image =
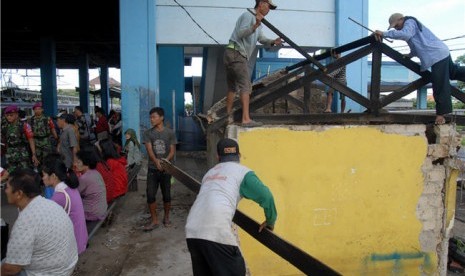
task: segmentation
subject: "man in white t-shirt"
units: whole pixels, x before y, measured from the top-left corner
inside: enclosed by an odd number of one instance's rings
[[[239,163],[239,146],[235,140],[224,138],[218,142],[217,149],[219,163],[207,172],[203,179],[199,194],[190,210],[185,228],[186,232],[186,240],[191,257],[194,276],[209,275],[246,275],[245,260],[240,251],[237,239],[233,231],[233,219],[238,203],[243,197],[256,202],[263,208],[266,220],[261,225],[258,230],[259,232],[266,228],[273,231],[277,213],[272,193],[262,182],[252,170]]]
[[[8,243],[6,257],[1,266],[1,275],[14,275],[18,274],[32,276],[62,276],[71,275],[78,260],[78,252],[72,223],[68,216],[61,206],[40,196],[40,176],[30,169],[18,169],[10,175],[5,191],[9,203],[18,207],[20,213],[14,224]]]

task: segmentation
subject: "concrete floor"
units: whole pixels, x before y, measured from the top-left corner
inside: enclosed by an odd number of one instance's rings
[[[195,199],[195,194],[189,190],[182,184],[175,181],[172,185],[172,208],[171,217],[172,227],[166,228],[162,226],[150,232],[144,232],[140,229],[147,221],[148,217],[145,190],[146,164],[139,174],[138,191],[128,193],[120,206],[116,206],[115,216],[111,225],[100,229],[92,239],[89,248],[80,257],[78,265],[73,275],[106,275],[110,276],[119,275],[131,276],[156,275],[178,276],[192,275],[190,256],[186,246],[184,227],[189,209]],[[177,156],[176,165],[197,179],[201,180],[206,170],[205,153],[188,153],[178,152]],[[162,202],[160,190],[157,195],[157,202]],[[158,213],[163,214],[162,206],[158,205]]]

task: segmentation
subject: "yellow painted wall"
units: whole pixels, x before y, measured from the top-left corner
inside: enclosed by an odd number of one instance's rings
[[[256,129],[238,133],[241,155],[241,163],[252,168],[274,194],[278,212],[278,219],[275,228],[276,233],[344,275],[420,275],[421,269],[430,272],[437,270],[437,257],[435,252],[422,252],[419,242],[419,235],[423,227],[416,216],[416,208],[423,189],[424,180],[421,168],[427,153],[427,140],[423,137],[381,133],[377,128],[363,127],[332,128],[325,131],[296,131],[280,128]],[[241,247],[252,275],[303,275],[299,271],[244,232],[240,232]],[[256,204],[248,200],[242,200],[238,208],[259,222],[264,220],[263,210]]]
[[[459,170],[453,170],[450,175],[449,179],[446,183],[446,195],[445,199],[447,211],[447,216],[446,227],[449,227],[450,223],[455,219],[455,209],[456,203],[457,197],[456,199],[457,187],[457,179],[459,174]]]

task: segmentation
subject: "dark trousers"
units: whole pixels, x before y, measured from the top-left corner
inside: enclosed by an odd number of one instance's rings
[[[436,115],[442,115],[447,114],[452,112],[452,106],[451,93],[450,80],[456,80],[465,81],[465,67],[454,64],[450,56],[436,63],[432,67],[431,74],[432,80],[433,95],[436,105]]]
[[[198,239],[186,239],[192,262],[193,272],[193,276],[242,276],[246,274],[245,262],[240,250],[237,246],[226,245],[206,240]]]
[[[171,175],[163,172],[158,171],[157,169],[149,168],[147,175],[147,187],[146,191],[147,195],[147,203],[150,204],[156,202],[156,195],[159,185],[162,193],[163,203],[167,203],[171,202]]]

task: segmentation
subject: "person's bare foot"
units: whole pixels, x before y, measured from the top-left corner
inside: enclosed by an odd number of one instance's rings
[[[445,117],[441,115],[437,115],[435,120],[435,124],[437,125],[441,125],[446,123]]]
[[[228,125],[233,124],[234,124],[234,118],[232,114],[229,114],[228,117]]]
[[[323,111],[325,112],[323,113],[332,113],[331,109],[327,109]]]

